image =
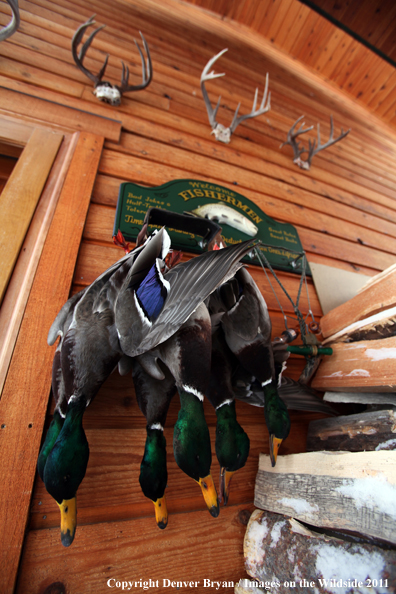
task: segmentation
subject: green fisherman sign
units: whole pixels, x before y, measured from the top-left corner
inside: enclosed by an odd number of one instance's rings
[[[142,226],[144,218],[148,209],[154,207],[178,213],[190,213],[212,219],[222,227],[222,235],[227,245],[238,243],[252,237],[260,239],[264,245],[259,248],[273,267],[291,272],[301,273],[302,267],[301,253],[303,249],[296,229],[290,224],[278,222],[268,216],[254,203],[239,193],[219,185],[191,179],[180,179],[155,187],[146,187],[131,183],[121,183],[114,226],[114,236],[120,230],[126,240],[135,240]],[[205,251],[202,238],[186,231],[167,228],[174,248],[197,253]],[[253,254],[244,259],[246,263],[260,265],[259,260]],[[306,273],[310,274],[308,266]]]

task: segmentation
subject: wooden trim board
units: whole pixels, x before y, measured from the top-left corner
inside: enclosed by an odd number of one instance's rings
[[[48,329],[62,305],[68,297],[81,237],[100,158],[104,139],[89,133],[81,133],[46,241],[34,281],[0,402],[0,437],[2,454],[0,462],[0,473],[3,479],[0,488],[0,530],[3,542],[0,553],[0,566],[8,570],[0,572],[0,591],[9,593],[14,590],[21,551],[28,517],[30,501],[51,383],[51,365],[54,349],[47,346]]]
[[[20,158],[14,168],[0,197],[0,210],[2,222],[0,238],[0,259],[1,263],[0,274],[0,304],[3,298],[26,234],[49,173],[63,138],[63,135],[50,130],[37,128],[32,133]]]
[[[44,244],[73,153],[77,144],[79,133],[76,133],[72,136],[67,136],[63,141],[59,150],[29,227],[25,240],[23,244],[0,309],[0,398],[25,309]]]

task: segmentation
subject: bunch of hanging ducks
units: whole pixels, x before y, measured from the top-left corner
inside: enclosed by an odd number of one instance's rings
[[[269,431],[271,461],[275,464],[280,443],[289,435],[290,421],[287,409],[277,391],[285,353],[275,357],[271,342],[271,323],[265,302],[254,281],[240,261],[258,244],[252,240],[206,253],[171,267],[167,265],[172,251],[168,232],[163,228],[148,237],[139,236],[137,246],[102,274],[88,287],[70,298],[62,308],[49,330],[48,343],[53,346],[59,336],[52,369],[52,391],[55,402],[55,411],[38,459],[38,471],[50,495],[56,500],[61,512],[61,540],[64,547],[73,543],[76,527],[76,493],[85,475],[89,456],[89,448],[82,422],[84,412],[104,382],[117,366],[121,374],[132,373],[138,404],[146,419],[146,441],[139,479],[143,494],[153,502],[157,526],[165,529],[168,519],[165,495],[167,482],[166,443],[163,431],[171,399],[177,391],[180,398],[180,409],[174,429],[173,446],[175,460],[180,468],[200,485],[207,506],[212,516],[219,515],[219,501],[211,472],[211,444],[203,408],[204,396],[214,405],[217,419],[215,450],[221,468],[220,495],[227,503],[232,475],[245,465],[249,451],[249,438],[236,419],[235,396],[248,400],[254,383],[256,396],[253,404],[263,405],[266,423]]]

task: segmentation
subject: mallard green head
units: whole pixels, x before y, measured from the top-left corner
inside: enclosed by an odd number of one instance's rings
[[[89,446],[82,425],[82,419],[85,408],[85,401],[81,399],[69,401],[67,414],[60,432],[46,460],[43,473],[43,478],[47,491],[57,502],[61,511],[61,541],[64,546],[70,546],[74,538],[76,526],[76,492],[85,475],[89,454]]]
[[[290,418],[285,404],[279,396],[275,381],[270,382],[272,383],[263,386],[265,399],[264,408],[264,413],[267,426],[270,436],[270,457],[272,466],[275,466],[279,448],[283,440],[286,439],[290,431]]]
[[[64,418],[62,417],[57,409],[55,409],[52,421],[48,429],[45,440],[39,454],[37,468],[40,478],[44,481],[44,468],[48,457],[63,426],[64,422]]]
[[[213,517],[217,517],[219,513],[219,504],[215,487],[210,471],[212,458],[209,431],[205,420],[202,401],[195,394],[179,389],[181,408],[174,429],[174,437],[173,442],[175,459],[179,467],[189,476],[199,483],[209,511]]]
[[[147,427],[147,435],[144,454],[141,465],[139,480],[142,490],[145,496],[153,501],[155,508],[156,521],[159,528],[163,529],[167,526],[168,518],[165,494],[164,495],[167,482],[166,445],[166,440],[161,427]]]
[[[245,465],[249,453],[250,443],[249,439],[247,435],[236,419],[235,402],[234,401],[224,404],[216,409],[217,420],[216,433],[216,454],[221,468],[220,475],[220,502],[224,497],[224,505],[228,503],[230,481],[234,473]]]

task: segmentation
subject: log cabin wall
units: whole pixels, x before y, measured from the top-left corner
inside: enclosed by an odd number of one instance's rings
[[[69,133],[99,134],[104,140],[70,290],[74,293],[91,282],[124,253],[111,242],[119,184],[125,180],[153,187],[178,178],[194,178],[221,184],[248,197],[273,218],[296,226],[309,261],[373,275],[394,263],[396,251],[396,139],[391,119],[354,101],[335,86],[268,42],[254,25],[254,15],[241,25],[187,4],[172,1],[130,0],[109,3],[102,0],[20,0],[21,27],[10,39],[0,44],[0,117],[18,117],[24,122]],[[165,432],[168,443],[168,482],[167,495],[170,518],[165,532],[156,528],[152,505],[141,493],[138,478],[145,437],[145,422],[136,404],[131,379],[112,374],[85,415],[84,422],[91,452],[87,473],[78,493],[78,526],[75,541],[69,550],[60,544],[58,509],[37,477],[26,516],[27,528],[17,580],[15,575],[21,544],[15,543],[8,559],[13,559],[4,591],[31,592],[107,592],[107,580],[159,580],[160,586],[151,591],[161,591],[162,579],[185,581],[198,580],[237,581],[244,576],[242,544],[247,515],[252,508],[254,483],[260,452],[268,453],[268,435],[261,412],[238,402],[238,417],[251,439],[251,452],[246,466],[233,479],[230,501],[216,520],[209,516],[198,487],[177,468],[171,452],[172,430],[179,409],[176,399],[172,403]],[[69,49],[73,32],[94,13],[105,29],[95,38],[85,64],[97,73],[107,52],[110,56],[107,75],[114,83],[121,79],[121,59],[130,65],[132,82],[140,80],[140,61],[133,40],[142,30],[150,48],[155,74],[147,90],[126,95],[118,109],[99,103],[92,93],[92,83],[76,68]],[[271,112],[239,125],[229,146],[217,142],[211,134],[199,85],[201,71],[209,58],[227,46],[228,51],[215,68],[227,76],[206,85],[213,102],[223,96],[217,119],[228,126],[239,101],[241,114],[250,112],[255,86],[262,92],[266,72],[270,72]],[[310,172],[302,171],[293,164],[291,147],[279,148],[293,122],[303,114],[308,125],[320,122],[323,138],[327,138],[330,114],[334,117],[335,131],[353,129],[346,139],[315,157]],[[282,446],[282,454],[305,452],[308,422],[321,415],[294,412],[290,437]],[[276,337],[284,330],[284,323],[277,301],[262,270],[254,268],[253,275],[267,301]],[[318,321],[322,313],[312,280],[308,281],[309,301],[303,293],[301,307],[304,314],[310,306]],[[280,272],[280,278],[291,295],[297,295],[298,277]],[[287,373],[297,380],[305,362],[292,356]],[[213,444],[216,416],[206,403],[205,410]],[[9,8],[0,2],[0,25],[9,22]],[[287,299],[278,290],[278,296],[287,314],[294,314]],[[300,42],[304,46],[305,30],[296,18],[293,36],[298,25]],[[37,458],[41,434],[33,445],[32,460]],[[212,475],[218,475],[218,465],[214,458]],[[224,592],[234,592],[231,585],[220,588]],[[191,592],[191,588],[181,585],[179,592]],[[50,403],[45,429],[52,416]],[[79,214],[78,224],[83,224],[85,214]],[[285,10],[289,4],[274,2]],[[49,388],[42,398],[49,399]]]
[[[296,0],[263,0],[255,2],[251,0],[235,0],[220,2],[213,0],[186,0],[192,4],[219,14],[222,19],[234,21],[258,33],[276,47],[286,52],[314,72],[318,73],[359,103],[363,105],[394,128],[396,124],[396,101],[395,96],[396,74],[394,66],[396,57],[395,34],[396,7],[393,0],[376,0],[361,2],[336,3],[331,0],[302,1]],[[344,26],[346,31],[340,28],[325,18],[324,13]],[[378,55],[358,41],[360,37],[378,51]],[[319,14],[310,8],[312,4],[319,10]],[[356,39],[349,34],[348,30],[355,33]]]

